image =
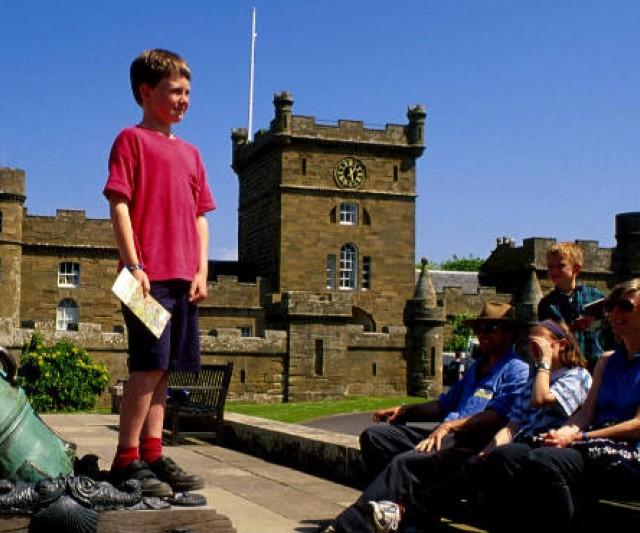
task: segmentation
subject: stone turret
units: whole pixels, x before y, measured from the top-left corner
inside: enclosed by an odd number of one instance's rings
[[[442,362],[443,336],[445,319],[443,307],[438,307],[435,291],[427,265],[428,261],[424,257],[421,262],[422,268],[413,297],[407,303],[404,321],[408,329],[407,336],[407,394],[415,396],[432,396],[439,393],[442,389]]]
[[[522,292],[516,300],[514,305],[517,318],[529,324],[534,324],[537,320],[537,311],[538,305],[543,295],[534,265],[532,266],[530,272],[527,282]]]
[[[408,129],[408,137],[410,144],[424,147],[425,143],[425,139],[424,132],[426,116],[427,114],[424,105],[419,104],[414,106],[410,106],[407,112],[407,116],[409,120]]]
[[[613,253],[612,260],[612,267],[614,280],[614,284],[634,278],[640,277],[640,212],[631,212],[629,213],[621,213],[616,215],[616,239],[617,245]]]
[[[271,127],[272,131],[276,132],[289,133],[291,126],[291,115],[293,103],[293,99],[292,94],[286,91],[274,94],[273,102],[275,109],[275,116],[271,123]]]
[[[24,171],[5,167],[0,169],[0,317],[8,319],[13,326],[19,326],[21,291],[22,239],[25,197],[25,183],[26,179]]]

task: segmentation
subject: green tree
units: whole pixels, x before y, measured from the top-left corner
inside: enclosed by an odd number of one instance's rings
[[[440,266],[442,270],[475,272],[479,271],[485,260],[478,257],[474,257],[471,253],[465,258],[459,257],[455,254],[451,258],[443,262]]]
[[[453,352],[458,351],[464,352],[467,347],[467,343],[470,336],[473,332],[471,328],[464,325],[464,321],[474,317],[473,313],[465,312],[456,314],[455,314],[447,320],[453,331],[452,337],[444,347],[445,351]]]
[[[429,270],[436,270],[461,271],[475,272],[479,271],[485,260],[481,258],[475,257],[470,253],[466,258],[459,257],[455,254],[450,258],[441,263],[428,262]],[[422,263],[417,263],[414,267],[418,270],[422,269]]]

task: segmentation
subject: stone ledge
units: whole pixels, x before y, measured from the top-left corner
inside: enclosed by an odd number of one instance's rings
[[[221,445],[245,452],[262,458],[354,487],[360,486],[364,477],[364,469],[357,437],[334,432],[234,413],[225,413],[224,429]]]

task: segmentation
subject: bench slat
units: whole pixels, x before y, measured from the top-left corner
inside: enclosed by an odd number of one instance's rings
[[[164,427],[169,432],[171,445],[178,444],[180,436],[212,437],[216,442],[220,439],[224,415],[224,407],[233,370],[233,362],[220,365],[202,365],[201,373],[189,372],[173,372],[169,374],[168,383],[168,389],[174,391],[186,391],[185,397],[177,399],[175,394],[167,404]]]

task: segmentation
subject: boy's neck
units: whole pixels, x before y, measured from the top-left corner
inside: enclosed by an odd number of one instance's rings
[[[154,121],[146,117],[144,117],[139,124],[141,128],[157,132],[170,138],[174,138],[174,134],[172,132],[172,124],[161,123],[157,121]]]
[[[575,278],[568,282],[566,283],[568,284],[559,285],[556,287],[560,290],[566,293],[572,293],[575,288],[577,284]]]

